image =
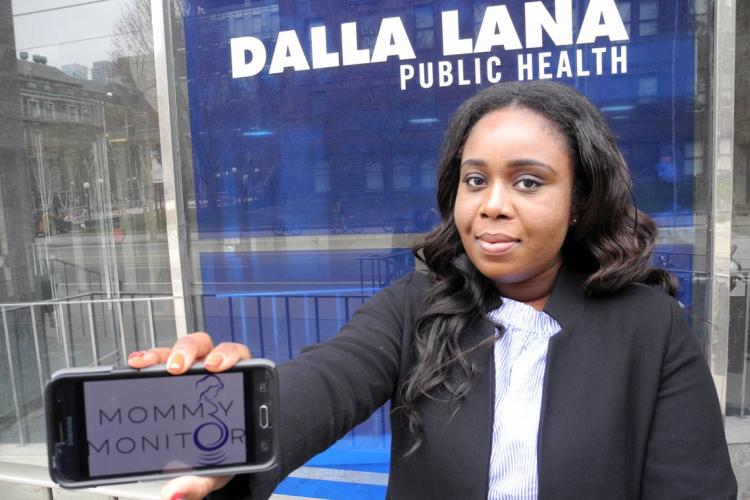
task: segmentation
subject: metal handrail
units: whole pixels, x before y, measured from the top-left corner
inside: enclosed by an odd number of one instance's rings
[[[23,421],[22,406],[33,400],[33,398],[22,403],[16,378],[16,355],[12,349],[10,329],[9,313],[28,309],[28,324],[31,328],[34,356],[39,384],[38,398],[42,398],[47,375],[51,369],[48,362],[44,365],[40,339],[54,338],[39,333],[39,325],[44,325],[45,321],[40,315],[53,314],[55,319],[55,330],[57,339],[62,350],[62,360],[65,367],[71,367],[71,353],[75,359],[76,350],[71,348],[75,346],[72,336],[74,311],[70,307],[80,305],[80,325],[80,331],[89,335],[92,365],[97,366],[105,359],[117,355],[123,360],[127,352],[127,338],[122,305],[126,303],[146,303],[146,308],[148,342],[152,348],[156,346],[155,320],[153,304],[159,302],[172,302],[173,296],[151,296],[145,297],[126,297],[103,299],[71,300],[62,299],[19,303],[0,303],[0,325],[2,329],[9,373],[9,385],[18,428],[19,442],[23,444],[29,441]],[[97,334],[97,319],[104,319],[111,325],[118,338],[115,342],[114,351],[101,354]],[[112,317],[108,313],[100,318],[95,315],[94,305],[105,304],[115,306],[111,309]],[[102,292],[87,292],[84,296],[99,296]],[[137,323],[133,322],[133,328],[137,337]],[[53,310],[44,310],[52,306]]]
[[[321,322],[334,319],[336,325],[330,333],[334,333],[349,321],[356,308],[366,302],[379,288],[366,288],[358,294],[356,289],[318,290],[272,292],[201,293],[199,299],[205,311],[205,299],[210,298],[222,301],[215,307],[227,307],[224,317],[229,317],[228,332],[230,340],[241,342],[254,349],[260,348],[252,354],[264,357],[292,359],[295,354],[295,344],[300,348],[301,339],[294,336],[293,320],[306,319],[305,336],[309,335],[307,344],[318,343],[324,340],[325,329]],[[372,414],[373,424],[379,429],[383,446],[387,446],[390,408],[388,403]],[[354,442],[360,433],[356,426],[345,437]],[[336,313],[327,317],[322,310],[327,302]],[[278,349],[268,350],[268,335],[275,339]],[[305,312],[301,316],[293,316],[294,305]],[[263,324],[270,319],[272,323],[271,331]],[[250,342],[250,338],[254,338],[258,343],[253,347]],[[210,325],[203,325],[203,330],[211,330]],[[239,326],[235,321],[236,317],[241,318]]]
[[[0,303],[0,308],[14,308],[16,309],[30,306],[61,305],[94,304],[98,304],[131,302],[171,301],[174,298],[170,295],[162,295],[152,294],[156,296],[142,297],[136,297],[126,298],[124,297],[108,299],[72,300],[66,300],[65,298],[43,301],[16,302],[14,303]],[[100,294],[100,292],[90,292],[76,296]]]
[[[49,475],[47,467],[0,461],[0,482],[38,487],[42,488],[42,496],[44,500],[53,500],[53,490],[61,490],[60,486],[53,482]],[[120,498],[143,500],[155,500],[160,498],[159,491],[165,482],[161,481],[146,483],[133,483],[109,486],[101,486],[94,488],[86,488],[78,491],[104,496],[111,500],[116,500]]]

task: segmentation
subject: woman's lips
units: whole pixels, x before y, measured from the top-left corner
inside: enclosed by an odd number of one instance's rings
[[[479,246],[485,253],[497,255],[505,253],[513,249],[516,245],[520,243],[520,240],[511,237],[503,234],[492,234],[484,233],[477,236],[477,242]]]

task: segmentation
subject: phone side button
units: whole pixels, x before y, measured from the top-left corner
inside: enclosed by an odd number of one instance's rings
[[[261,405],[259,408],[259,425],[261,429],[265,429],[269,427],[269,408],[265,405]]]

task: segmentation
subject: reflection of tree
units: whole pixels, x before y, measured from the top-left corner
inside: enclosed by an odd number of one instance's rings
[[[354,185],[338,185],[339,196],[347,197],[356,192],[358,197],[353,202],[363,202],[360,209],[370,222],[379,223],[388,216],[403,215],[403,192],[392,192],[393,178],[397,166],[408,165],[408,169],[420,167],[426,151],[430,151],[430,131],[410,123],[416,110],[423,109],[423,97],[413,93],[401,94],[399,106],[388,106],[388,113],[383,113],[384,103],[392,103],[394,99],[394,81],[392,76],[399,71],[383,71],[381,64],[347,72],[346,79],[338,93],[349,99],[348,103],[335,103],[328,112],[345,114],[336,121],[342,124],[342,128],[328,132],[328,142],[332,157],[338,160],[332,167],[333,177],[355,183]],[[383,183],[383,189],[372,193],[378,199],[368,199],[361,196],[363,192],[368,195],[362,181],[366,174],[366,164],[380,164]],[[379,24],[367,17],[360,28],[364,42],[368,40],[368,33],[377,33]],[[386,198],[386,207],[384,212],[381,196]],[[366,124],[360,127],[350,127],[354,123]],[[387,200],[394,193],[395,199]],[[390,59],[384,65],[392,64]],[[373,40],[368,46],[372,49]]]
[[[108,86],[108,127],[110,123],[109,117],[119,118],[119,122],[123,124],[122,135],[126,142],[114,150],[123,161],[124,167],[117,172],[122,186],[119,191],[127,193],[128,206],[143,205],[147,214],[154,213],[156,225],[162,225],[163,193],[158,176],[152,177],[152,167],[158,162],[160,145],[158,122],[153,31],[150,0],[130,0],[122,9],[121,14],[115,25],[115,35],[110,56],[113,74]],[[183,92],[177,92],[177,106],[173,111],[179,118],[181,123],[187,123],[187,100]],[[184,14],[186,3],[182,0],[171,0],[172,18],[178,18]],[[182,47],[182,29],[174,29],[173,36],[175,47]]]
[[[195,164],[196,195],[203,201],[204,208],[216,208],[220,203],[219,197],[222,192],[231,198],[232,204],[245,204],[265,195],[274,170],[275,162],[270,162],[267,157],[258,150],[250,150],[245,133],[269,128],[268,120],[279,112],[276,108],[277,100],[271,92],[265,90],[262,77],[255,82],[231,81],[225,78],[202,78],[203,75],[212,75],[213,63],[211,57],[201,57],[194,60],[196,77],[201,79],[201,85],[191,85],[193,104],[192,114],[193,120],[192,126],[198,133],[194,135],[193,145]],[[255,146],[266,152],[270,151],[260,145]],[[257,142],[278,140],[269,138]],[[249,107],[253,112],[242,112]]]
[[[149,56],[154,57],[151,9],[151,0],[132,0],[123,7],[121,15],[115,25],[114,31],[115,35],[113,42],[114,47],[110,55],[113,61],[121,60],[136,55]],[[187,12],[188,6],[185,0],[171,0],[172,15],[181,19]],[[184,47],[184,38],[181,30],[174,30],[173,34],[175,47]]]
[[[218,20],[207,16],[190,16],[185,19],[185,31],[191,42],[186,52],[189,73],[190,109],[195,187],[198,206],[210,209],[230,205],[234,206],[257,205],[270,196],[268,188],[278,163],[268,157],[278,157],[278,132],[274,123],[279,115],[290,118],[279,101],[278,78],[261,75],[250,78],[230,79],[223,55],[226,47],[216,43],[217,34],[227,34],[233,17]],[[269,132],[269,137],[258,137],[253,134]]]
[[[126,57],[135,54],[153,54],[153,40],[151,14],[151,0],[133,0],[122,8],[122,13],[115,25],[115,32],[113,58]]]
[[[32,202],[38,217],[53,218],[60,217],[62,212],[80,210],[85,204],[86,193],[83,187],[84,182],[89,182],[96,178],[93,150],[95,139],[95,131],[85,126],[74,126],[67,124],[46,123],[39,129],[35,130],[30,126],[26,129],[27,145],[27,156],[30,160],[29,176],[32,193]]]
[[[150,0],[131,0],[122,10],[120,18],[116,24],[115,31],[117,35],[110,55],[118,83],[128,90],[129,94],[143,105],[144,101],[150,106],[148,110],[151,122],[147,131],[150,135],[148,148],[152,162],[159,154],[159,141],[157,117],[157,104],[153,47],[153,33]],[[173,57],[177,73],[174,80],[176,105],[171,111],[176,116],[180,140],[179,158],[175,158],[175,164],[182,167],[182,191],[187,198],[194,192],[193,177],[189,174],[192,156],[192,145],[190,139],[188,113],[187,80],[184,76],[184,35],[183,24],[189,12],[189,3],[185,0],[170,0],[171,39],[174,49]],[[154,194],[158,207],[163,196],[155,184]]]

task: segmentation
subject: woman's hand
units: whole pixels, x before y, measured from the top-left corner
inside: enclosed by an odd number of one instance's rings
[[[133,368],[145,368],[157,364],[166,364],[168,372],[175,375],[185,373],[195,361],[202,361],[207,370],[214,372],[224,371],[236,365],[240,360],[249,359],[251,355],[247,346],[241,344],[224,342],[214,347],[213,343],[209,335],[203,332],[196,332],[180,338],[176,341],[172,348],[156,348],[144,351],[138,351],[131,353],[128,357],[128,365]]]
[[[132,368],[144,368],[157,364],[166,364],[168,372],[175,375],[183,374],[197,361],[202,361],[207,370],[214,372],[221,372],[233,367],[241,360],[251,358],[250,350],[245,345],[234,343],[222,343],[214,347],[213,343],[209,335],[203,332],[198,332],[179,338],[171,348],[156,348],[145,351],[132,352],[128,357],[128,365]],[[163,500],[197,500],[222,487],[230,480],[232,476],[181,476],[170,481],[162,488],[161,495]]]
[[[162,500],[198,500],[202,499],[210,493],[223,487],[228,483],[232,476],[180,476],[170,481],[162,488],[160,492]]]

